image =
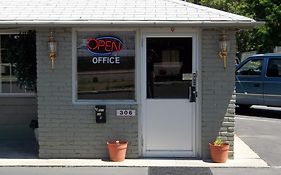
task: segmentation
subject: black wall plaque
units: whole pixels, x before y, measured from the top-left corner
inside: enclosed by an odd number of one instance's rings
[[[96,119],[96,123],[106,123],[106,106],[104,105],[96,105],[95,107]]]

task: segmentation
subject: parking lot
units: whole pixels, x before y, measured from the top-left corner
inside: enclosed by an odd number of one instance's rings
[[[236,118],[235,122],[236,130],[236,134],[253,150],[264,160],[267,162],[270,167],[268,168],[228,168],[230,169],[216,168],[212,169],[213,175],[238,175],[236,174],[243,175],[281,175],[281,141],[280,137],[281,129],[281,108],[260,106],[252,106],[251,108],[242,110],[238,108],[236,111]]]

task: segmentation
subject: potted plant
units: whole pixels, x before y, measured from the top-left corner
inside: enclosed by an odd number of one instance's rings
[[[107,144],[109,156],[110,160],[116,162],[124,161],[125,159],[127,149],[128,141],[124,140],[110,140],[106,142],[108,143]]]
[[[211,143],[209,143],[210,152],[212,161],[218,163],[222,163],[226,162],[226,161],[228,158],[229,144],[225,142],[224,143],[220,137],[217,137],[215,141]]]

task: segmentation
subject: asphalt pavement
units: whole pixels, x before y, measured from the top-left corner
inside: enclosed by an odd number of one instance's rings
[[[235,128],[236,133],[239,137],[241,139],[264,160],[267,162],[270,167],[268,168],[211,168],[213,175],[281,175],[281,140],[280,136],[281,130],[281,108],[277,108],[260,106],[254,106],[249,109],[243,110],[237,109],[236,114]]]

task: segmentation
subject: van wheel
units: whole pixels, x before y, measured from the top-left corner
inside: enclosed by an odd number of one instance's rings
[[[252,106],[250,105],[243,105],[239,104],[239,108],[242,109],[248,109]]]

